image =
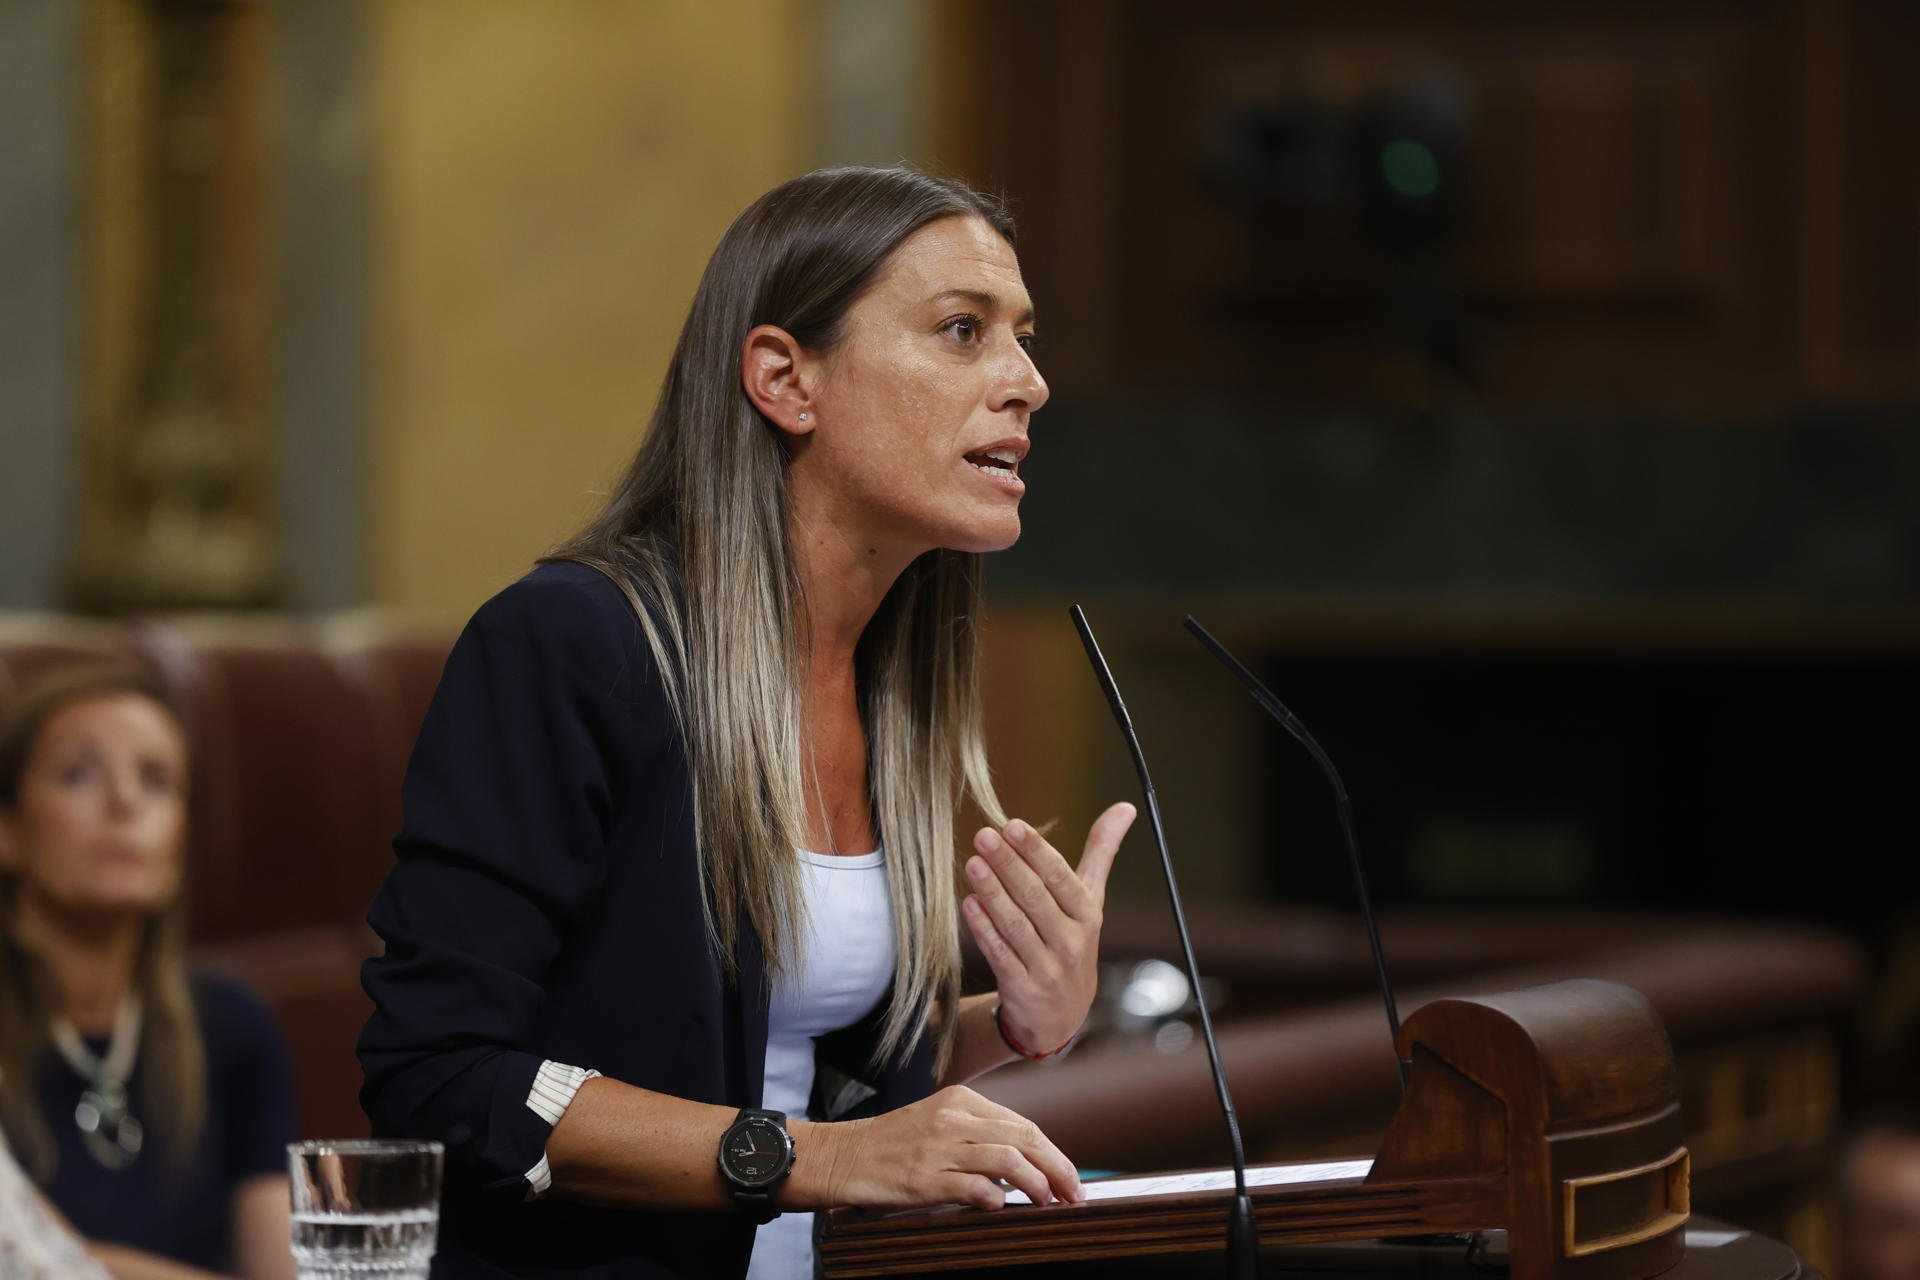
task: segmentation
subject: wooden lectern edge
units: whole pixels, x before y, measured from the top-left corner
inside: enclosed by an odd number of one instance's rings
[[[1249,1187],[1262,1245],[1331,1243],[1506,1228],[1512,1280],[1649,1280],[1676,1265],[1685,1253],[1690,1158],[1678,1140],[1678,1079],[1667,1034],[1643,996],[1615,983],[1575,980],[1481,997],[1455,997],[1421,1007],[1403,1027],[1402,1051],[1418,1046],[1429,1060],[1395,1116],[1367,1177]],[[1069,1205],[1015,1205],[991,1213],[954,1207],[887,1211],[834,1210],[827,1213],[820,1260],[828,1277],[899,1275],[1185,1252],[1219,1252],[1233,1190],[1221,1189],[1118,1197]],[[1582,1191],[1662,1174],[1663,1195],[1648,1187],[1650,1216],[1586,1241],[1579,1238]]]
[[[822,1246],[830,1274],[850,1276],[899,1272],[909,1255],[916,1271],[935,1271],[1064,1259],[1097,1260],[1153,1254],[1214,1252],[1219,1248],[1234,1190],[1224,1187],[1205,1190],[1118,1197],[1076,1204],[1014,1205],[990,1212],[959,1206],[852,1214],[834,1210],[832,1241]],[[1506,1189],[1502,1178],[1484,1176],[1408,1183],[1369,1183],[1361,1178],[1249,1187],[1262,1245],[1355,1241],[1397,1235],[1423,1235],[1495,1216]]]

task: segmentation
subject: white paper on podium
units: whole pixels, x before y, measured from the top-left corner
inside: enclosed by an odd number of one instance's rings
[[[1143,1195],[1168,1195],[1211,1190],[1229,1190],[1235,1185],[1231,1168],[1187,1173],[1106,1179],[1083,1183],[1089,1201]],[[1371,1168],[1372,1159],[1249,1167],[1245,1176],[1248,1187],[1307,1183],[1366,1177]],[[1004,1196],[1007,1204],[1031,1204],[1025,1192],[1009,1188]]]

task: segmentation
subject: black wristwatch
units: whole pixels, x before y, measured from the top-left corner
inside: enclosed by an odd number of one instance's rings
[[[717,1165],[735,1203],[758,1222],[765,1223],[780,1213],[772,1204],[774,1194],[790,1172],[796,1156],[794,1143],[786,1128],[786,1116],[778,1111],[744,1108],[721,1137]]]

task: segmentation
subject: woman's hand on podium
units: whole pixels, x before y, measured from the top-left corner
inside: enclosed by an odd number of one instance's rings
[[[1135,806],[1122,802],[1107,808],[1091,826],[1077,869],[1029,824],[1015,818],[1000,831],[984,827],[974,838],[975,853],[965,867],[972,892],[962,903],[962,916],[997,978],[1002,1026],[1011,1043],[1032,1057],[1063,1047],[1083,1025],[1096,992],[1099,940],[1107,879],[1119,847],[1136,816]]]
[[[794,1122],[791,1126],[798,1159],[777,1200],[786,1208],[875,1207],[917,1207],[956,1203],[997,1210],[1005,1204],[1001,1179],[1020,1189],[1036,1205],[1085,1199],[1075,1167],[1034,1123],[964,1086],[949,1086],[920,1101],[870,1119],[829,1123]]]

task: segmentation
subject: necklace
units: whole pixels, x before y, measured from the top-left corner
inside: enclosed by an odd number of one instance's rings
[[[137,997],[129,993],[122,1001],[116,1016],[111,1039],[105,1056],[94,1055],[72,1023],[64,1018],[55,1019],[50,1027],[53,1043],[71,1068],[89,1083],[73,1113],[86,1150],[101,1164],[112,1171],[128,1168],[138,1157],[144,1144],[144,1126],[131,1114],[126,1086],[137,1054],[142,1020],[142,1005]]]

